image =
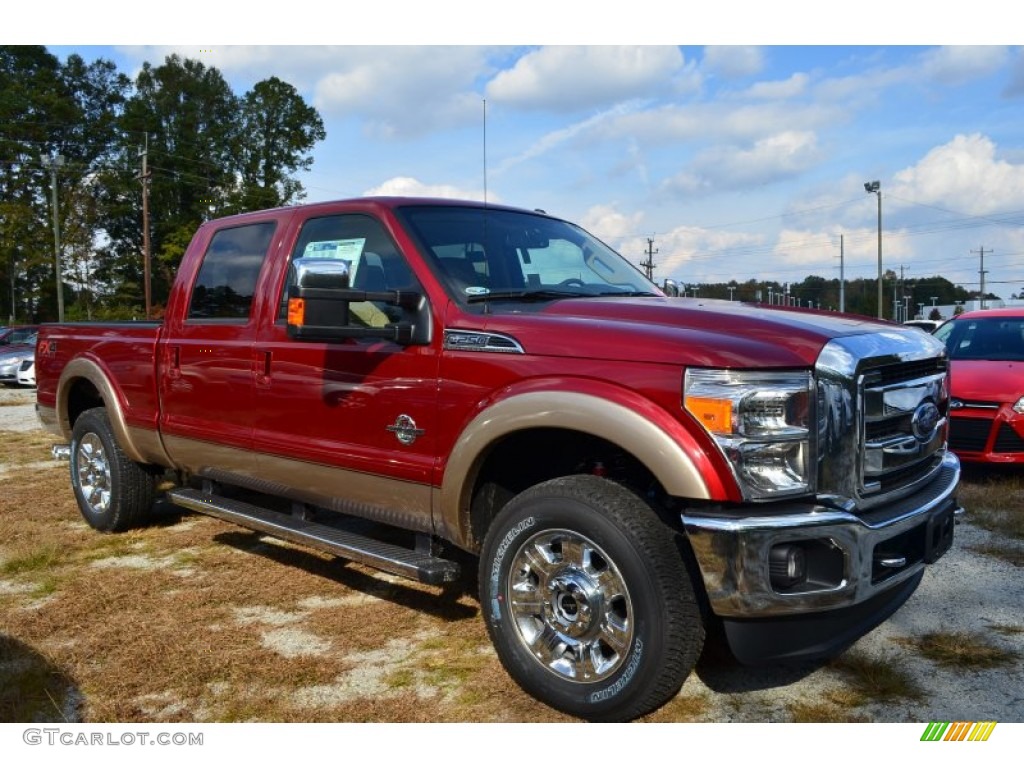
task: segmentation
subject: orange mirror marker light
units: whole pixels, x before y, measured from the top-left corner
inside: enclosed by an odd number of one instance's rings
[[[301,298],[290,298],[288,302],[287,324],[295,326],[304,326],[304,321],[305,301]]]
[[[733,432],[732,415],[732,402],[727,399],[723,399],[694,396],[686,396],[685,401],[685,408],[711,433],[729,434]]]

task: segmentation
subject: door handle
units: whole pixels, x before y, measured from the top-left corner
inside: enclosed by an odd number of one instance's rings
[[[255,354],[255,364],[256,384],[265,386],[270,384],[272,365],[272,352],[268,349]]]

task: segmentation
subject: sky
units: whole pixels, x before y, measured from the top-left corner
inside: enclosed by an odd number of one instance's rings
[[[318,23],[301,23],[254,12],[241,30],[232,16],[206,18],[217,44],[195,39],[199,20],[165,27],[159,19],[99,33],[74,24],[21,42],[43,43],[58,57],[111,58],[126,74],[175,52],[219,69],[239,96],[264,77],[276,76],[294,85],[323,118],[328,138],[315,148],[313,170],[300,176],[309,202],[377,194],[425,195],[479,199],[545,211],[577,222],[638,264],[654,249],[655,278],[687,283],[757,280],[798,281],[809,275],[875,279],[878,267],[878,198],[864,183],[880,182],[883,268],[914,279],[940,274],[972,291],[979,287],[982,249],[987,290],[1007,298],[1024,290],[1024,48],[994,43],[984,0],[969,8],[936,2],[935,12],[955,8],[940,26],[925,27],[872,0],[857,5],[857,20],[838,15],[805,18],[804,30],[794,34],[788,20],[812,5],[788,1],[731,14],[745,4],[724,2],[722,11],[700,19],[666,16],[647,0],[616,6],[565,1],[560,9],[525,0],[513,22],[493,24],[501,6],[446,0],[437,4],[390,4],[370,16],[339,11]],[[578,30],[572,11],[617,7],[617,15]],[[859,45],[858,34],[879,44]],[[119,19],[138,9],[126,4]]]

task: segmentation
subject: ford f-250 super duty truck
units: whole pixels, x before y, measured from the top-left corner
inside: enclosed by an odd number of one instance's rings
[[[541,701],[585,719],[629,719],[648,712],[674,696],[698,659],[708,627],[745,663],[833,654],[882,621],[904,602],[952,541],[960,464],[946,448],[948,396],[944,347],[920,331],[841,315],[667,296],[624,259],[577,226],[541,212],[442,200],[375,198],[316,204],[235,216],[202,224],[183,258],[162,322],[50,325],[42,330],[37,348],[38,414],[65,442],[73,489],[84,518],[102,532],[142,525],[154,501],[156,476],[178,479],[167,495],[177,505],[423,582],[441,584],[458,579],[460,564],[478,562],[480,607],[500,660],[518,684]]]

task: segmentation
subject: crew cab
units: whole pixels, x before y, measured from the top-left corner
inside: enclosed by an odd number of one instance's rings
[[[146,522],[160,475],[177,481],[167,495],[177,505],[413,579],[440,585],[458,580],[465,563],[477,563],[481,612],[502,664],[522,689],[561,711],[592,720],[632,719],[674,697],[699,657],[708,628],[744,663],[835,654],[898,609],[952,542],[960,467],[947,448],[947,361],[943,344],[918,330],[835,314],[667,296],[619,255],[581,228],[543,212],[452,200],[366,198],[256,212],[203,223],[184,255],[162,322],[45,325],[36,355],[38,415],[66,444],[74,493],[84,518],[99,531],[120,531]]]

